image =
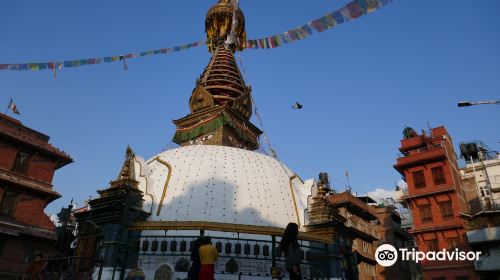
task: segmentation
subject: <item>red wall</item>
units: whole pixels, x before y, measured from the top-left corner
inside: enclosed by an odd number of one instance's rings
[[[24,193],[20,198],[17,203],[15,212],[14,213],[14,218],[18,221],[32,225],[34,225],[45,228],[50,230],[54,230],[55,228],[54,224],[50,220],[48,216],[44,213],[44,209],[46,206],[47,201],[44,199],[32,193]]]
[[[448,249],[447,238],[459,238],[458,249],[465,251],[470,251],[465,234],[465,221],[457,215],[461,209],[456,189],[461,189],[461,183],[456,166],[457,165],[452,142],[444,127],[432,128],[432,136],[424,136],[426,142],[421,142],[428,148],[408,150],[408,157],[398,159],[398,163],[403,163],[398,166],[398,170],[405,176],[408,187],[408,197],[406,201],[411,211],[413,219],[413,226],[411,230],[417,242],[419,251],[429,252],[426,240],[438,240],[438,250]],[[425,279],[431,279],[435,277],[444,277],[449,280],[457,276],[469,276],[470,280],[479,279],[471,262],[465,261],[438,262],[423,261],[422,265]],[[442,165],[445,183],[435,185],[432,174],[432,168]],[[431,205],[432,222],[423,223],[419,207],[423,205]],[[416,188],[413,176],[414,171],[423,171],[425,180],[426,186],[421,188]],[[453,215],[449,217],[442,217],[440,203],[450,201],[452,205]],[[451,191],[439,192],[439,190],[453,189]],[[419,141],[423,136],[413,137]],[[400,141],[403,144],[409,142]],[[442,229],[447,226],[451,228]],[[411,159],[416,160],[411,163]],[[444,270],[443,266],[448,267]]]
[[[0,158],[0,168],[4,169],[9,170],[11,169],[15,158],[17,153],[18,148],[15,146],[9,143],[0,140],[0,155],[2,155]]]
[[[31,158],[26,175],[29,177],[45,182],[50,184],[52,181],[54,173],[56,167],[56,163],[54,160],[47,157],[43,155],[37,154]]]
[[[29,238],[31,239],[6,236],[7,240],[3,252],[0,252],[0,271],[7,271],[12,273],[16,273],[22,275],[30,263],[25,263],[24,260],[25,255],[28,248],[32,248],[37,251],[43,252],[45,258],[56,254],[53,248],[56,241],[41,240],[36,238]]]
[[[30,159],[26,172],[21,175],[23,175],[46,183],[51,184],[55,170],[56,166],[56,160],[44,154],[40,153],[35,153]],[[0,168],[7,170],[12,170],[17,154],[19,147],[7,142],[0,140],[0,154],[2,155],[0,158]]]

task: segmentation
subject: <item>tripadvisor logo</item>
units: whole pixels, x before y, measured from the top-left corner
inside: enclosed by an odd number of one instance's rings
[[[384,244],[379,246],[376,250],[375,254],[375,258],[378,264],[385,267],[392,266],[398,259],[398,255],[402,261],[414,261],[417,263],[423,260],[436,261],[475,261],[479,260],[480,252],[475,252],[471,251],[467,252],[457,249],[449,251],[445,249],[438,251],[432,251],[424,252],[418,251],[414,249],[410,250],[406,248],[400,248],[398,254],[398,250],[393,246],[389,244]]]
[[[385,244],[381,245],[376,249],[375,256],[377,263],[385,267],[391,266],[397,261],[398,257],[398,253],[395,247],[389,244]]]

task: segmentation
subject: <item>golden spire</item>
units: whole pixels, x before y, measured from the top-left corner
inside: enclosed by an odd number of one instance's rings
[[[116,180],[110,182],[111,186],[111,187],[115,187],[122,186],[125,184],[133,185],[132,186],[137,188],[138,182],[134,179],[135,175],[135,170],[134,166],[135,158],[135,154],[130,146],[127,146],[125,158],[125,160],[122,167],[120,172]]]
[[[211,7],[207,13],[205,23],[205,27],[207,35],[207,44],[210,52],[214,52],[219,45],[228,44],[232,51],[238,50],[242,50],[246,41],[245,20],[243,13],[238,7],[235,7],[237,1],[223,0],[219,0],[217,4]],[[228,38],[231,34],[232,30],[234,33],[234,41],[228,40]],[[235,23],[235,27],[233,29],[233,23]],[[232,19],[235,14],[236,18]]]

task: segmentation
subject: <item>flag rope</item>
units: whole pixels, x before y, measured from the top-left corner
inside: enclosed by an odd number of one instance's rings
[[[338,25],[358,18],[362,16],[374,12],[394,0],[354,0],[343,7],[320,18],[311,21],[306,24],[279,34],[259,39],[248,40],[243,43],[243,47],[249,49],[267,49],[279,47],[285,44],[304,39],[314,34],[313,30],[320,33],[330,29]],[[207,44],[203,41],[191,43],[174,47],[121,55],[82,59],[75,60],[32,63],[22,63],[0,64],[0,70],[30,70],[34,71],[50,69],[54,71],[54,79],[56,79],[56,69],[68,68],[99,64],[104,63],[115,62],[123,60],[124,70],[129,69],[125,60],[140,57],[176,52]],[[231,31],[230,37],[234,35],[234,30]],[[235,6],[239,2],[235,0]],[[236,28],[234,22],[232,28]]]
[[[285,44],[304,39],[314,34],[312,30],[316,30],[317,33],[321,33],[338,25],[358,18],[362,16],[373,12],[381,8],[394,0],[354,0],[341,8],[322,17],[311,21],[306,24],[279,34],[259,39],[247,40],[246,43],[245,48],[254,49],[267,49],[279,47]]]

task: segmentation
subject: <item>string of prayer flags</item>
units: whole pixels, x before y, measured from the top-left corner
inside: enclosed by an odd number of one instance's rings
[[[36,71],[49,69],[53,70],[54,76],[55,80],[57,75],[57,70],[64,68],[80,67],[81,66],[115,62],[119,61],[123,61],[124,69],[128,70],[127,60],[134,58],[147,56],[151,55],[166,54],[185,50],[206,44],[202,41],[169,48],[165,48],[138,53],[134,53],[123,55],[112,56],[93,58],[75,60],[32,63],[8,64],[0,64],[0,70],[27,70]]]
[[[313,20],[306,24],[279,34],[264,38],[261,39],[247,40],[246,44],[246,48],[253,49],[266,49],[279,47],[284,43],[289,43],[294,41],[301,40],[313,34],[313,30],[319,33],[325,31],[345,22],[347,22],[373,12],[379,9],[393,0],[354,0],[338,10],[330,13],[320,18]]]
[[[249,49],[267,49],[279,47],[285,44],[300,40],[314,34],[314,30],[319,33],[323,32],[345,22],[347,22],[373,12],[394,0],[354,0],[338,10],[330,13],[320,18],[313,20],[306,24],[279,34],[260,39],[248,40],[242,45]],[[134,58],[162,54],[166,54],[185,50],[206,44],[204,42],[195,42],[193,43],[167,48],[122,55],[74,60],[33,63],[9,64],[0,64],[0,70],[27,70],[36,71],[48,69],[52,69],[54,73],[54,79],[56,79],[57,71],[63,68],[68,68],[122,61],[125,70],[128,70],[127,60]]]

